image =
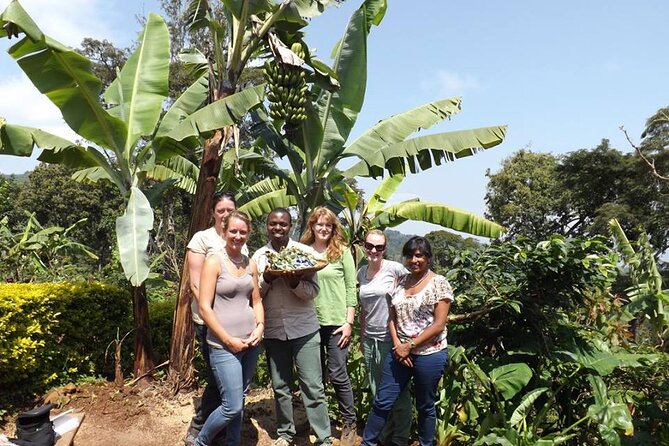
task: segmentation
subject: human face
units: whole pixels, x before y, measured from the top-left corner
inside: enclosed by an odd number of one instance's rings
[[[249,228],[245,221],[234,217],[229,220],[225,233],[226,247],[229,247],[235,250],[240,250],[247,240],[249,235]]]
[[[333,224],[331,224],[328,218],[322,215],[312,226],[312,231],[317,242],[321,242],[327,244],[331,238],[333,234]]]
[[[287,246],[291,227],[290,216],[283,212],[276,212],[270,214],[267,221],[267,230],[268,236],[272,244],[276,248],[281,248]]]
[[[364,247],[367,258],[370,262],[377,262],[382,260],[385,251],[386,241],[385,237],[381,235],[377,234],[369,234],[365,239],[363,246]],[[378,246],[384,246],[381,250],[377,249]]]
[[[222,223],[225,218],[228,214],[236,209],[234,202],[226,198],[224,198],[218,202],[217,202],[213,210],[213,214],[215,222],[215,226],[220,229],[222,228]]]
[[[414,252],[409,255],[405,257],[405,265],[411,274],[417,275],[421,275],[425,273],[429,268],[429,257],[425,254],[419,250],[415,250]]]

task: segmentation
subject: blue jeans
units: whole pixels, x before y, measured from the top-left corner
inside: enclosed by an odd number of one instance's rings
[[[226,446],[234,446],[240,444],[241,440],[242,416],[244,401],[244,391],[252,381],[260,351],[260,347],[253,347],[235,354],[224,348],[210,348],[210,362],[212,370],[221,398],[221,405],[214,410],[208,418],[196,440],[196,446],[209,446],[220,431],[227,427]]]
[[[362,444],[367,446],[376,445],[387,418],[395,402],[413,376],[414,382],[416,405],[418,416],[418,427],[419,445],[424,446],[429,446],[433,444],[436,422],[436,412],[435,403],[437,395],[437,387],[448,361],[448,354],[446,349],[427,355],[411,355],[413,367],[407,367],[398,362],[393,354],[388,354],[385,359],[380,384],[364,431]]]

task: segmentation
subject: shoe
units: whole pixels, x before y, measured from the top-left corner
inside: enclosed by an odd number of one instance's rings
[[[357,429],[355,422],[351,423],[344,424],[340,438],[340,446],[354,446],[356,437]]]
[[[199,433],[196,431],[189,430],[186,435],[184,439],[184,446],[194,446],[195,444],[196,439]]]
[[[273,446],[290,446],[291,444],[291,442],[287,440],[287,439],[283,437],[280,437],[273,442]]]

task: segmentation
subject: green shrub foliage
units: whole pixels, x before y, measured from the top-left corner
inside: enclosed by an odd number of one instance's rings
[[[131,298],[128,292],[117,287],[96,283],[57,283],[35,284],[8,283],[0,285],[0,388],[9,390],[2,392],[2,398],[12,398],[11,389],[20,390],[22,396],[42,389],[52,383],[84,374],[111,374],[113,370],[113,354],[105,361],[105,349],[117,336],[117,329],[121,336],[130,329],[131,313]]]

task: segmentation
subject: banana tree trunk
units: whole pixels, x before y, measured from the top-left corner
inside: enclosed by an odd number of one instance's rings
[[[132,287],[133,304],[134,324],[135,337],[134,348],[134,372],[136,377],[148,375],[154,368],[153,351],[149,319],[148,301],[146,295],[146,291],[145,284],[143,283],[138,287]],[[151,379],[148,376],[139,381]]]
[[[184,256],[185,260],[180,282],[179,293],[174,314],[172,336],[170,348],[170,362],[168,376],[175,392],[182,388],[190,387],[194,382],[194,370],[192,364],[194,353],[194,335],[191,317],[190,303],[192,298],[190,287],[187,256]],[[223,130],[217,130],[213,137],[205,142],[202,161],[195,194],[193,208],[188,236],[189,241],[195,233],[208,227],[210,219],[210,212],[212,196],[216,189],[217,181],[222,162],[222,158],[219,153],[224,134]]]

